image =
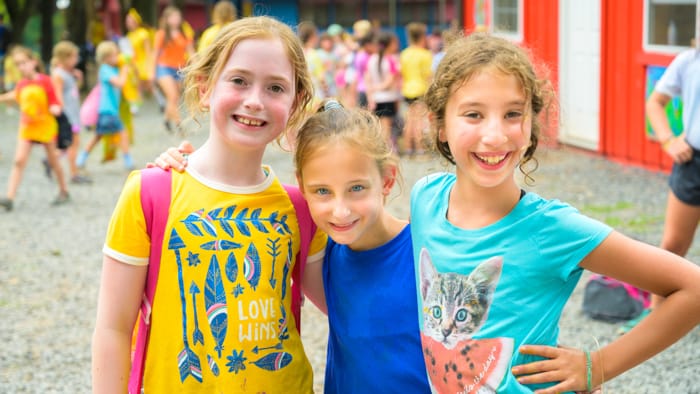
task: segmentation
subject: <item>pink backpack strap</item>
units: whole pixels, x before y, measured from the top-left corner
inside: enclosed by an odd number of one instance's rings
[[[313,234],[316,232],[316,226],[311,217],[308,206],[297,186],[283,184],[284,187],[291,200],[295,210],[300,231],[301,244],[299,253],[298,253],[292,275],[292,310],[297,326],[299,332],[301,332],[301,317],[302,293],[302,280],[305,266]]]
[[[141,203],[147,230],[151,240],[148,270],[141,309],[139,316],[137,336],[134,352],[132,356],[132,364],[128,388],[130,394],[137,394],[141,392],[146,349],[150,327],[150,318],[159,271],[164,233],[168,218],[171,199],[171,185],[172,173],[158,168],[141,169]]]

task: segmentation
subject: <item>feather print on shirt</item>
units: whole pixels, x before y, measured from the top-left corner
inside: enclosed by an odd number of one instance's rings
[[[226,297],[218,261],[216,255],[212,255],[206,277],[206,285],[204,293],[206,310],[208,320],[212,334],[216,343],[215,349],[218,354],[220,359],[223,348],[223,345],[227,332],[228,319]]]

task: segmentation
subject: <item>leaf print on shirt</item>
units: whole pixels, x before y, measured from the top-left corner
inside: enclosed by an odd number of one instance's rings
[[[207,311],[207,316],[211,331],[216,343],[215,349],[218,353],[218,357],[221,358],[221,353],[223,349],[223,343],[227,333],[228,318],[226,298],[218,262],[216,255],[212,255],[206,278],[205,297],[205,304]]]
[[[253,243],[250,243],[246,254],[244,260],[244,275],[254,292],[259,282],[261,272],[261,265],[260,258],[258,252]]]

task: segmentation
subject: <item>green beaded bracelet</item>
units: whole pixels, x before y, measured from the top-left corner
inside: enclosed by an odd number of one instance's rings
[[[592,364],[591,355],[589,351],[585,351],[586,363],[587,386],[587,391],[590,392],[592,391]]]

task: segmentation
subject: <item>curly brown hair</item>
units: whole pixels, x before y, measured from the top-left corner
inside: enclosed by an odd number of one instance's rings
[[[454,158],[447,143],[440,140],[438,131],[445,127],[445,110],[450,95],[470,80],[474,75],[487,68],[493,68],[505,74],[514,76],[522,88],[526,98],[527,108],[532,116],[525,117],[524,121],[532,121],[532,131],[529,145],[524,154],[519,166],[526,178],[531,179],[523,166],[532,159],[537,167],[534,156],[541,134],[542,125],[538,116],[549,104],[554,94],[548,79],[538,77],[529,53],[521,47],[505,39],[480,33],[475,33],[468,36],[458,38],[450,43],[429,87],[424,98],[432,115],[432,138],[437,151],[451,163],[455,164]]]

